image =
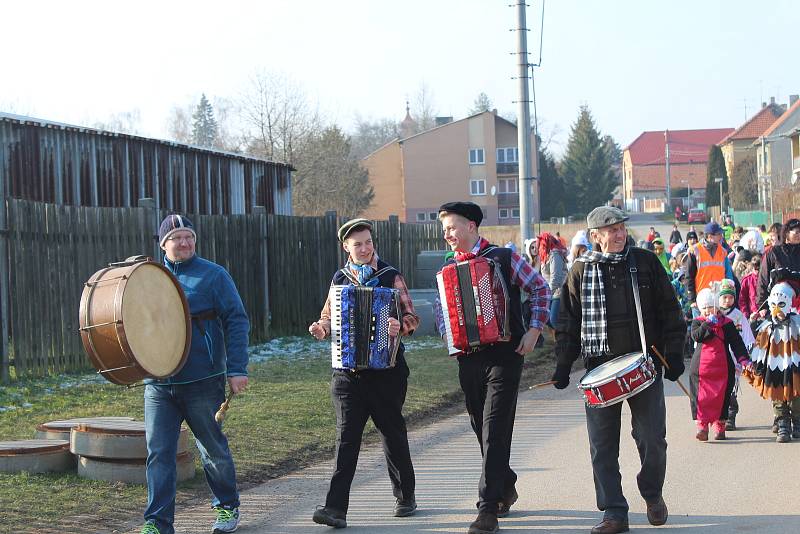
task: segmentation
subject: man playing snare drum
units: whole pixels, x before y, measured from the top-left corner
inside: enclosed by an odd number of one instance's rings
[[[239,496],[234,465],[227,439],[214,415],[225,399],[226,382],[234,394],[242,391],[247,385],[248,344],[249,322],[238,292],[231,277],[224,268],[195,254],[196,234],[188,218],[173,213],[163,220],[159,229],[159,243],[165,254],[164,264],[177,278],[187,298],[192,319],[191,345],[185,365],[176,375],[164,380],[147,379],[144,394],[144,414],[148,455],[146,466],[148,501],[141,534],[172,534],[176,493],[176,454],[181,423],[185,420],[195,437],[208,484],[212,493],[212,506],[217,518],[211,530],[214,534],[234,532],[239,526]]]
[[[654,344],[665,357],[670,366],[662,375],[673,382],[683,373],[682,350],[686,329],[676,297],[666,273],[658,259],[652,252],[626,245],[627,233],[624,222],[629,218],[618,208],[602,206],[593,210],[587,218],[592,241],[599,244],[599,250],[590,251],[577,258],[569,273],[562,294],[561,308],[556,329],[556,370],[553,376],[556,388],[563,389],[569,384],[571,365],[581,355],[587,371],[624,354],[642,351],[628,257],[631,253],[635,261],[647,348]],[[646,502],[648,520],[653,526],[666,523],[668,512],[662,496],[666,467],[666,413],[660,359],[653,357],[658,372],[654,383],[628,400],[632,416],[633,435],[640,454],[641,466],[637,481],[640,493]],[[603,520],[590,531],[594,534],[628,532],[628,504],[623,494],[618,461],[622,402],[601,408],[586,406],[586,416],[597,505],[604,513]]]

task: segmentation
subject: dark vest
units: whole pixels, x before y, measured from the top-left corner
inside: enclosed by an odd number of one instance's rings
[[[512,265],[511,264],[511,257],[512,251],[507,248],[499,247],[490,244],[487,248],[495,247],[493,249],[479,255],[495,261],[501,266],[501,271],[509,296],[509,325],[511,333],[512,342],[518,342],[527,330],[523,321],[521,295],[520,288],[513,284],[511,280]],[[444,265],[449,264],[456,263],[455,258],[450,258]]]
[[[398,270],[379,258],[377,264],[377,269],[371,278],[377,274],[379,282],[377,286],[387,288],[394,288],[394,283],[396,276],[400,274]],[[344,269],[339,269],[333,276],[331,285],[355,285],[355,282],[345,273]],[[399,346],[394,369],[403,368],[407,367],[404,357],[404,344],[401,342]],[[359,372],[388,372],[385,370],[363,370]],[[400,319],[402,328],[402,316]]]

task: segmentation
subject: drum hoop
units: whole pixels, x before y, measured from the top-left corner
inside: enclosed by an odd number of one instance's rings
[[[586,373],[579,381],[579,387],[582,389],[589,389],[593,387],[601,386],[616,380],[620,376],[632,371],[646,362],[646,358],[643,354],[634,352],[628,354],[637,354],[638,356],[634,361],[611,376],[605,377],[593,382],[583,382],[587,377],[598,369],[600,366]],[[615,360],[612,359],[604,363],[609,363]],[[624,357],[628,355],[623,355],[618,358]]]
[[[184,351],[176,367],[178,371],[184,366],[187,359],[190,348],[191,340],[191,330],[190,315],[188,302],[184,293],[176,277],[162,264],[149,260],[136,263],[130,267],[127,278],[122,282],[126,285],[133,272],[144,265],[151,265],[156,267],[166,274],[177,290],[184,312],[185,321],[187,325],[185,340]],[[120,342],[120,346],[125,354],[135,366],[149,377],[160,379],[167,378],[175,374],[175,370],[169,374],[160,376],[153,375],[146,370],[141,365],[134,357],[121,321],[116,325],[116,329]],[[122,298],[118,298],[115,294],[114,313],[114,317],[122,317]],[[124,289],[118,289],[118,294],[123,295]]]
[[[654,383],[656,378],[655,374],[650,378],[642,383],[634,389],[619,396],[611,400],[598,403],[585,403],[586,406],[592,408],[603,408],[617,404],[634,396]],[[584,388],[588,390],[592,388]]]
[[[95,368],[100,369],[105,366],[96,350],[92,338],[88,316],[92,299],[97,282],[102,282],[101,277],[112,269],[121,269],[124,276],[116,280],[116,288],[113,306],[114,329],[117,336],[120,349],[130,363],[130,368],[135,368],[146,376],[160,379],[173,375],[154,376],[141,366],[134,356],[127,338],[122,321],[122,296],[128,280],[134,271],[144,265],[152,265],[158,268],[167,275],[178,291],[187,325],[185,339],[184,351],[176,367],[179,370],[184,366],[189,354],[191,339],[191,326],[189,322],[189,306],[185,295],[176,277],[164,266],[159,263],[150,260],[135,263],[129,266],[107,267],[98,270],[87,282],[81,299],[79,319],[80,332],[84,347]],[[97,371],[110,381],[122,385],[126,384],[115,377],[113,371],[128,368],[124,367],[111,370]]]

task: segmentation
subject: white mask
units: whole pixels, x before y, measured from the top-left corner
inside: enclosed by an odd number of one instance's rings
[[[774,318],[778,310],[785,316],[789,314],[791,308],[792,300],[796,294],[789,283],[782,282],[777,284],[773,287],[767,300],[769,310]]]

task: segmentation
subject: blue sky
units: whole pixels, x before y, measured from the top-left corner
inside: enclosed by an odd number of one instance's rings
[[[439,114],[464,117],[479,92],[486,92],[500,112],[516,112],[515,50],[515,10],[508,0],[380,0],[221,2],[198,1],[64,2],[29,0],[4,4],[0,45],[5,52],[0,87],[0,109],[66,122],[86,124],[107,119],[110,115],[139,110],[143,134],[159,137],[166,136],[165,120],[173,105],[186,106],[203,92],[212,97],[237,98],[247,87],[249,78],[258,70],[281,73],[297,82],[329,120],[351,128],[355,117],[403,119],[405,97],[412,97],[423,83],[430,89]],[[644,130],[734,127],[772,95],[781,103],[800,91],[796,38],[797,3],[786,0],[762,2],[707,0],[640,1],[548,0],[545,5],[542,66],[536,69],[537,108],[545,136],[555,132],[553,150],[562,150],[580,105],[588,104],[602,133],[612,134],[623,147]],[[529,49],[532,61],[538,60],[540,1],[528,1]]]

